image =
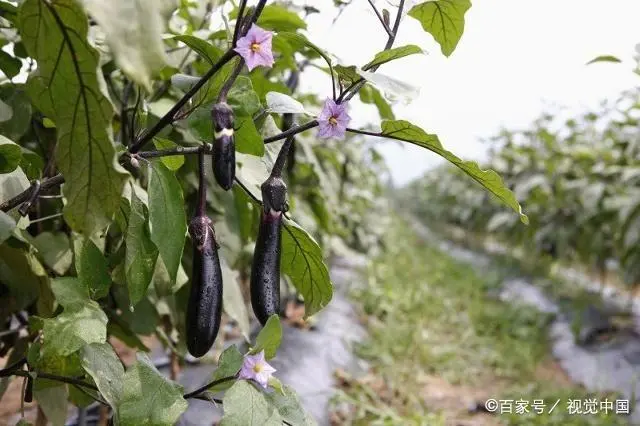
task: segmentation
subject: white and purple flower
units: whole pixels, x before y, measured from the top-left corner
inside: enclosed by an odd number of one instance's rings
[[[319,124],[319,128],[318,137],[325,139],[333,137],[343,139],[345,135],[346,129],[351,119],[351,117],[346,113],[347,107],[346,103],[338,104],[330,98],[327,98],[323,108],[317,120]]]
[[[274,63],[272,48],[272,40],[273,32],[265,30],[253,24],[245,36],[238,39],[236,46],[234,49],[245,61],[249,71],[258,66],[272,67]]]
[[[246,355],[244,359],[243,364],[238,377],[245,380],[250,379],[254,380],[266,389],[269,379],[276,370],[266,362],[264,355],[264,350],[254,355]]]

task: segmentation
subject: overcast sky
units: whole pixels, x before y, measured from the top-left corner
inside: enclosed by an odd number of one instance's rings
[[[503,126],[511,128],[527,125],[543,111],[548,103],[557,104],[581,111],[640,83],[640,79],[632,71],[635,46],[640,40],[640,0],[633,0],[472,0],[473,5],[466,15],[465,32],[455,52],[448,58],[441,54],[439,47],[413,18],[407,17],[403,22],[395,45],[416,44],[427,51],[428,55],[407,57],[381,67],[379,72],[400,78],[420,88],[420,96],[409,105],[398,105],[395,109],[397,118],[406,119],[439,136],[444,146],[465,159],[482,159],[487,147],[479,139],[492,136]],[[307,19],[309,36],[313,42],[335,54],[347,64],[363,65],[385,45],[386,37],[366,0],[354,0],[332,27],[333,16],[324,13],[312,15]],[[395,183],[402,184],[417,177],[441,161],[438,156],[415,146],[384,143],[380,149],[390,165]],[[369,106],[354,106],[352,113],[354,126],[378,121],[376,112]],[[302,85],[325,93],[330,89],[324,73],[306,75]],[[603,63],[585,66],[586,62],[601,54],[612,54],[624,60],[622,64]]]

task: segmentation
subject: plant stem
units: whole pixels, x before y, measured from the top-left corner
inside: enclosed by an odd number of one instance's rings
[[[317,120],[314,120],[298,126],[293,127],[277,135],[272,136],[264,139],[264,143],[266,144],[280,140],[297,134],[307,130],[315,127],[319,124]]]
[[[245,63],[244,59],[242,57],[236,65],[228,79],[226,80],[221,89],[217,99],[217,103],[226,102],[228,93],[237,78],[242,70]]]
[[[11,199],[4,202],[0,205],[0,210],[4,211],[8,211],[14,207],[28,200],[31,193],[31,187],[26,190]],[[62,174],[58,174],[50,178],[41,181],[40,188],[40,192],[45,191],[64,182],[64,178]]]
[[[27,361],[25,357],[24,357],[9,366],[0,370],[0,377],[7,377],[13,375],[15,371],[19,370],[26,362]]]
[[[393,35],[392,31],[387,24],[382,16],[379,11],[374,4],[372,0],[368,0],[369,3],[373,9],[380,22],[389,36],[390,37],[394,36]]]
[[[282,171],[286,162],[288,152],[294,140],[294,135],[290,135],[292,136],[287,137],[281,148],[275,161],[271,172],[270,177],[274,178],[278,178],[282,176]]]
[[[163,129],[173,121],[175,116],[180,110],[198,91],[207,81],[211,78],[228,62],[237,54],[232,50],[228,50],[209,70],[205,75],[201,77],[198,81],[152,128],[144,133],[135,143],[130,146],[129,151],[131,153],[136,153],[147,143]]]
[[[216,385],[227,382],[233,380],[237,379],[237,375],[233,375],[235,376],[230,376],[215,380],[195,390],[184,395],[183,398],[186,399],[192,398],[201,393]]]
[[[196,214],[196,216],[206,216],[206,207],[207,185],[206,179],[205,160],[205,150],[203,147],[199,152],[199,175],[198,198],[198,204]]]
[[[163,150],[151,151],[143,151],[139,152],[134,155],[143,158],[153,158],[169,156],[199,154],[203,149],[203,147],[177,147]]]
[[[240,0],[239,10],[236,21],[232,43],[232,47],[235,48],[237,41],[239,37],[240,29],[242,25],[242,22],[246,5],[246,0]]]
[[[93,390],[99,392],[98,388],[91,384],[75,378],[46,373],[40,372],[35,372],[38,378],[53,380],[78,386]],[[25,377],[31,377],[30,372],[21,370],[16,370],[11,373],[11,375]]]

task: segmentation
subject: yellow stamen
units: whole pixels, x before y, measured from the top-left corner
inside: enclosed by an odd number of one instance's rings
[[[330,117],[332,118],[328,118],[330,119],[328,120],[331,125],[336,126],[338,123],[335,117]]]
[[[253,371],[256,373],[260,373],[263,368],[262,364],[256,364],[255,366],[254,364]]]
[[[251,46],[251,50],[254,52],[259,52],[261,48],[259,43],[252,43]]]

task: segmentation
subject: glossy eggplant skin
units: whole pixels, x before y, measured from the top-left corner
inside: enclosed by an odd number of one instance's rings
[[[272,314],[279,314],[280,308],[280,272],[281,242],[282,212],[271,210],[267,212],[262,212],[259,230],[254,252],[251,274],[250,287],[252,308],[259,322],[264,325]]]
[[[189,353],[195,357],[201,357],[209,351],[217,336],[221,321],[223,287],[221,270],[217,246],[211,222],[207,217],[198,216],[193,218],[189,226],[189,230],[193,241],[193,257],[191,289],[187,308],[186,325],[186,342]]]
[[[235,168],[236,164],[235,157],[235,145],[234,136],[228,136],[222,135],[215,139],[213,143],[213,171],[216,181],[224,190],[228,190],[232,187],[235,176]]]
[[[213,170],[214,176],[218,184],[225,190],[229,190],[232,186],[235,176],[235,148],[234,125],[234,118],[233,111],[229,105],[225,103],[217,103],[212,108],[211,114],[212,120],[214,137],[213,144]]]

